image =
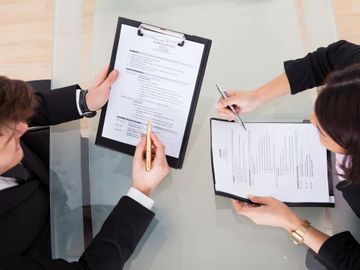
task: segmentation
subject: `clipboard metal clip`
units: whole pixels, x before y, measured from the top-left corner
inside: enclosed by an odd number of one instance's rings
[[[164,41],[164,35],[166,38],[166,42],[175,43],[180,47],[184,46],[185,40],[185,34],[179,32],[173,31],[163,28],[157,27],[152,25],[144,24],[143,23],[139,26],[138,31],[138,35],[141,36],[150,36],[155,39],[160,41]]]

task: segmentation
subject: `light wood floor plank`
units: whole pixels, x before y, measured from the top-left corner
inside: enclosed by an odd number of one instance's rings
[[[53,1],[47,0],[0,0],[0,74],[15,78],[26,80],[47,78],[51,78],[52,64],[53,20],[53,11],[54,5]],[[332,0],[338,35],[340,39],[346,39],[352,42],[360,44],[360,0]],[[93,2],[92,0],[84,0],[85,6],[90,3],[90,7],[84,7],[84,13],[86,17],[84,21],[84,28],[91,30],[91,25],[89,19]],[[295,0],[300,7],[301,5],[301,0]],[[305,29],[302,34],[306,40],[306,33]]]

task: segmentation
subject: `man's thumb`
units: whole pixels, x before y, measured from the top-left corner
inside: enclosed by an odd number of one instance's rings
[[[118,71],[114,69],[108,76],[104,82],[104,84],[107,86],[105,87],[110,87],[118,77],[119,73]]]

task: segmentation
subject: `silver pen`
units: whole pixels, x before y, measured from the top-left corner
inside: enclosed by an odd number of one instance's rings
[[[243,122],[238,113],[237,113],[232,105],[228,105],[230,106],[227,106],[234,114],[238,123],[240,123],[243,127],[246,132],[246,128]],[[224,99],[227,99],[229,97],[225,91],[223,90],[222,89],[219,84],[216,84],[216,86],[219,92]]]

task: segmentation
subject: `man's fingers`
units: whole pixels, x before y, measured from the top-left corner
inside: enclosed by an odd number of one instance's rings
[[[136,148],[134,156],[134,160],[143,159],[143,152],[145,151],[146,143],[146,136],[141,136],[141,139],[139,143]]]
[[[156,137],[155,133],[151,132],[151,138],[154,144],[155,152],[154,163],[157,163],[162,164],[168,166],[168,165],[165,154],[165,147],[161,142],[157,136]]]
[[[107,76],[109,65],[105,65],[103,69],[100,72],[95,78],[93,82],[93,87],[97,87],[103,83]]]
[[[119,73],[118,71],[114,69],[108,76],[103,83],[102,83],[105,88],[108,89],[111,87],[111,86],[115,81],[118,77]]]
[[[155,146],[156,150],[156,155],[165,155],[165,148],[164,146],[159,139],[155,134],[154,132],[151,132],[151,138]]]

